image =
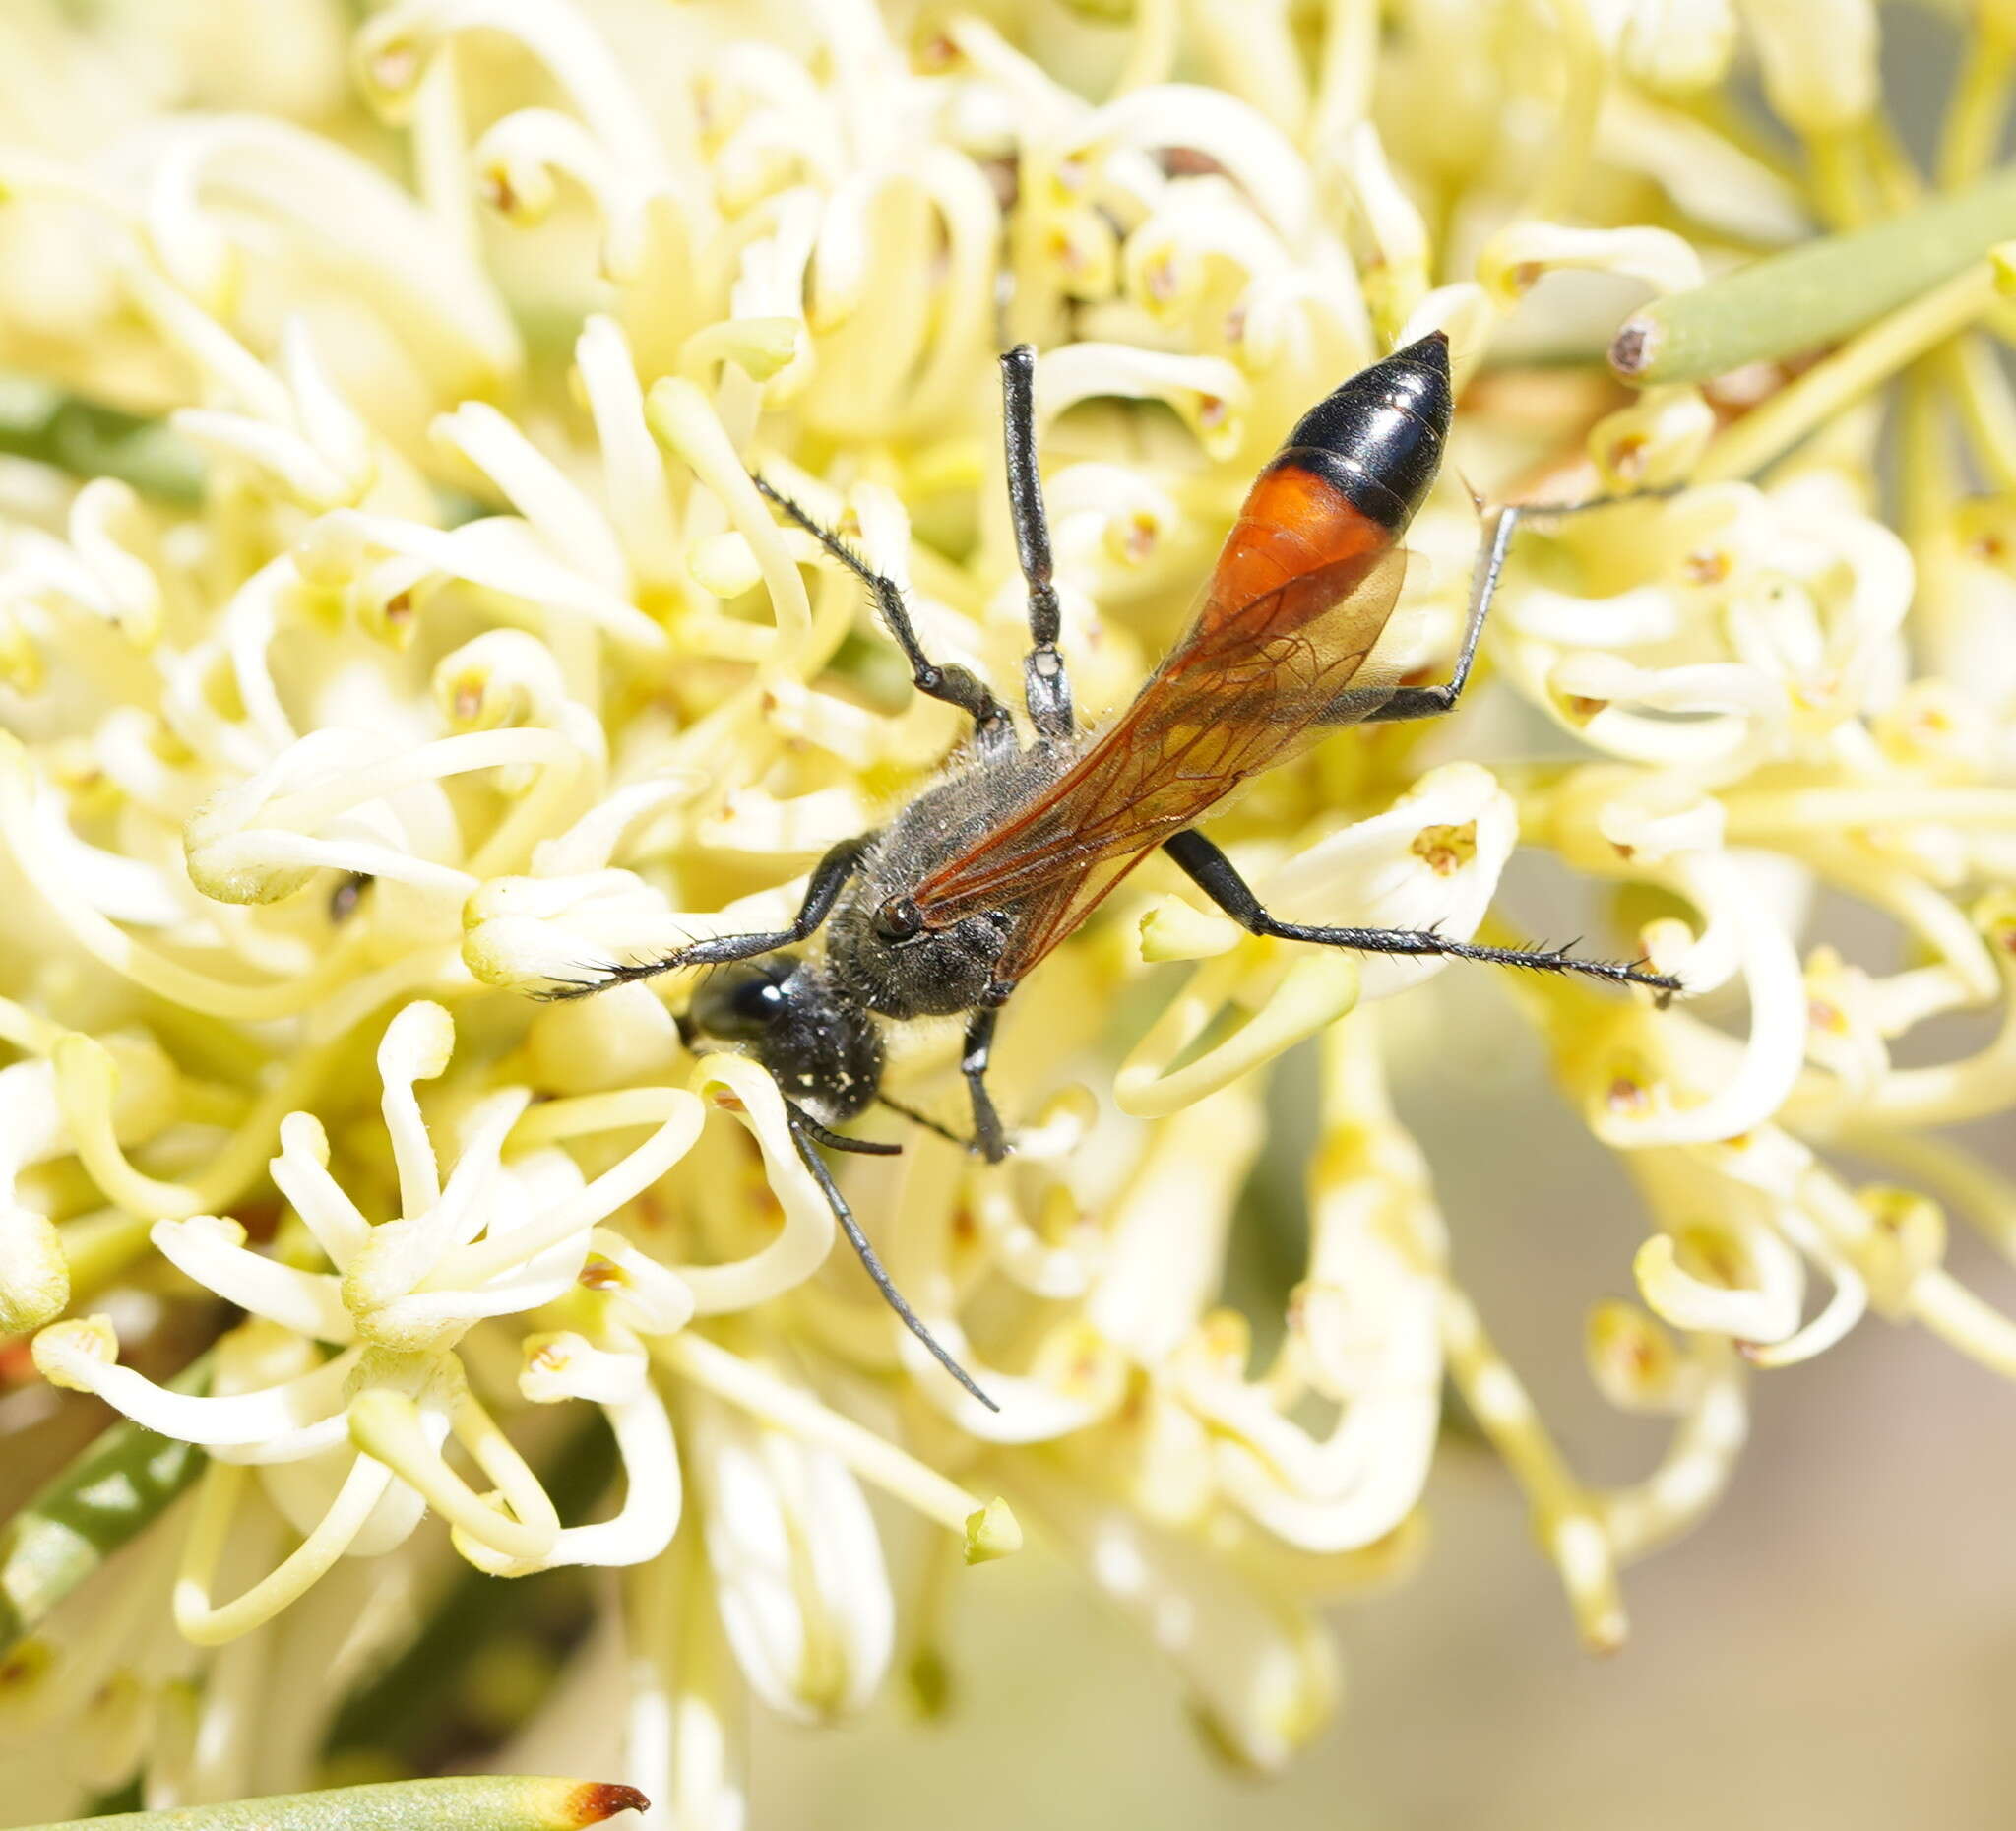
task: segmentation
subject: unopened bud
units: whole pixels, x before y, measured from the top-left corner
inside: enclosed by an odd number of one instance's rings
[[[1871,0],[1744,0],[1743,11],[1759,59],[1766,95],[1773,108],[1797,131],[1810,135],[1839,131],[1868,118],[1875,106],[1879,89],[1877,16]]]
[[[675,948],[683,937],[671,931],[662,896],[632,872],[614,869],[556,878],[506,877],[490,880],[472,895],[464,911],[463,958],[471,973],[485,983],[536,995],[595,988],[618,968]]]
[[[57,1229],[47,1217],[17,1206],[0,1207],[0,1336],[29,1334],[56,1318],[69,1301],[70,1286],[68,1265]]]
[[[95,1389],[91,1368],[117,1363],[119,1343],[111,1321],[101,1314],[51,1324],[34,1337],[32,1352],[36,1368],[50,1384],[69,1390],[88,1391]]]

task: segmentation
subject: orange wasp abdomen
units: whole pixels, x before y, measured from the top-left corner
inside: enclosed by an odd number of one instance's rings
[[[1396,541],[1395,532],[1354,505],[1342,488],[1319,471],[1293,463],[1280,463],[1263,474],[1250,492],[1214,569],[1199,622],[1208,630],[1263,600],[1275,601],[1274,633],[1287,633],[1298,621],[1324,612],[1334,600],[1318,592],[1289,590],[1304,581],[1345,579],[1367,568]]]
[[[1241,618],[1256,604],[1267,603],[1269,635],[1292,634],[1301,623],[1323,614],[1395,546],[1439,465],[1449,414],[1446,345],[1438,334],[1353,378],[1304,416],[1252,486],[1214,571],[1198,622],[1201,635]]]

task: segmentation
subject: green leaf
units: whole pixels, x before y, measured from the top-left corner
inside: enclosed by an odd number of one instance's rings
[[[26,1828],[30,1831],[104,1831],[113,1826],[135,1831],[575,1831],[628,1809],[643,1810],[650,1802],[633,1788],[613,1783],[507,1776],[483,1776],[372,1785],[159,1811],[131,1813]]]
[[[192,1482],[206,1460],[199,1448],[160,1436],[127,1421],[112,1424],[27,1503],[0,1534],[0,1655],[33,1630],[58,1603],[165,1509]],[[210,1358],[206,1354],[170,1382],[175,1391],[200,1394],[210,1378]]]
[[[110,474],[141,492],[176,506],[191,506],[203,498],[204,463],[200,453],[162,420],[134,415],[77,397],[45,382],[20,374],[0,374],[0,452],[51,465],[81,478]]]
[[[1610,348],[1610,366],[1621,379],[1639,387],[1703,380],[1751,362],[1778,358],[1832,345],[1938,287],[2016,233],[2016,167],[2005,168],[1962,192],[1946,195],[1865,228],[1814,239],[1693,288],[1655,300],[1627,320]]]

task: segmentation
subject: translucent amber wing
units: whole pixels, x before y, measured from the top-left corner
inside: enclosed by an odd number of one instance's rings
[[[1397,600],[1406,556],[1391,545],[1341,555],[1323,564],[1265,568],[1229,543],[1204,602],[1187,632],[1122,717],[1040,798],[926,878],[914,896],[928,925],[940,926],[976,913],[1009,911],[1017,921],[997,976],[1012,983],[1057,944],[1140,859],[1244,782],[1298,749],[1342,691],[1359,677]],[[1262,594],[1229,603],[1226,593],[1269,569],[1286,574]]]

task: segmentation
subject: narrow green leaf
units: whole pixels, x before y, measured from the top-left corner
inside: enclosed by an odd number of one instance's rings
[[[0,1655],[10,1650],[114,1551],[159,1515],[190,1484],[206,1461],[201,1451],[123,1421],[106,1429],[28,1502],[0,1534]],[[210,1357],[204,1355],[170,1382],[180,1392],[201,1393],[210,1381]]]
[[[205,470],[202,456],[162,420],[138,416],[94,403],[32,377],[0,374],[0,453],[32,459],[59,468],[82,479],[106,474],[123,480],[139,492],[178,506],[191,506],[203,497]]]
[[[1621,379],[1638,387],[1703,380],[1753,361],[1780,358],[1832,345],[1941,285],[2001,243],[2016,238],[2016,167],[2010,165],[1962,192],[1948,194],[1868,227],[1809,241],[1689,290],[1657,299],[1627,320],[1610,347],[1610,366]]]
[[[153,1812],[140,1812],[31,1827],[26,1831],[576,1831],[627,1809],[644,1809],[650,1802],[634,1789],[620,1784],[531,1777],[483,1776],[372,1785]]]

